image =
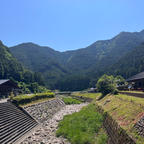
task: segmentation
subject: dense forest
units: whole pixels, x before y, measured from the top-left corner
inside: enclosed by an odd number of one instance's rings
[[[139,32],[133,32],[135,33],[127,32],[122,32],[113,38],[109,40],[104,40],[98,41],[85,48],[69,51],[64,52],[60,52],[56,51],[49,47],[40,46],[36,44],[32,43],[24,43],[10,48],[10,50],[13,54],[24,66],[32,71],[41,73],[44,77],[47,87],[54,89],[67,90],[81,90],[86,88],[95,86],[95,84],[99,77],[105,73],[110,74],[117,75],[121,75],[127,78],[138,72],[143,71],[143,57],[138,58],[135,54],[139,52],[142,56],[142,50],[144,39],[144,31]]]
[[[14,80],[21,81],[27,83],[31,83],[36,82],[41,85],[47,85],[45,86],[52,89],[69,90],[80,90],[95,86],[96,82],[101,75],[105,74],[122,75],[125,79],[135,74],[144,70],[144,56],[143,52],[144,48],[144,31],[131,33],[129,32],[122,32],[113,38],[109,40],[104,40],[98,41],[89,46],[88,47],[76,50],[63,52],[56,51],[49,47],[42,46],[32,43],[26,43],[20,44],[16,46],[8,48],[1,43],[0,44],[0,50],[1,54],[0,59],[0,78],[13,78]]]
[[[11,79],[15,81],[20,82],[26,85],[26,84],[33,85],[31,84],[36,83],[38,85],[44,85],[44,81],[42,76],[41,74],[37,72],[33,72],[29,70],[24,68],[20,62],[18,62],[18,61],[11,53],[8,47],[6,47],[0,40],[0,79]]]

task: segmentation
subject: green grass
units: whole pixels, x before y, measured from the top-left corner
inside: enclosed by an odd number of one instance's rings
[[[71,94],[75,96],[80,96],[89,98],[96,99],[101,96],[101,93],[83,93],[79,92],[75,92]]]
[[[81,101],[74,99],[70,97],[64,97],[61,99],[65,102],[64,103],[68,105],[73,104],[80,104],[81,102]]]
[[[50,92],[46,93],[41,93],[29,95],[19,95],[15,97],[10,98],[14,101],[13,102],[19,105],[24,105],[29,104],[42,99],[44,100],[45,98],[47,100],[49,98],[54,98],[54,93]]]
[[[143,138],[139,136],[138,135],[133,127],[136,122],[143,116],[144,112],[144,100],[143,98],[139,98],[125,95],[121,94],[117,94],[119,95],[108,95],[106,96],[102,99],[100,101],[96,101],[97,104],[101,106],[104,110],[105,111],[109,113],[112,117],[112,118],[116,120],[119,125],[134,139],[135,139],[137,144],[144,144],[144,138]]]
[[[56,133],[57,136],[63,136],[63,137],[68,139],[71,143],[72,144],[106,144],[107,140],[107,136],[104,130],[103,131],[101,130],[102,128],[103,121],[104,119],[102,115],[96,111],[96,107],[95,104],[90,104],[86,107],[85,107],[79,112],[74,113],[70,115],[66,115],[63,120],[59,123],[57,132]]]
[[[131,96],[128,96],[123,94],[119,94],[118,96],[117,94],[117,97],[126,101],[132,102],[136,104],[138,104],[144,106],[144,98],[135,97]]]
[[[133,93],[137,93],[144,94],[144,92],[142,91],[121,91],[119,92],[124,92]]]

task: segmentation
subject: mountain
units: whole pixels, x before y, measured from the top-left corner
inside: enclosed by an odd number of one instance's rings
[[[20,74],[24,72],[24,70],[22,66],[16,59],[17,58],[12,57],[14,56],[12,55],[7,47],[3,45],[3,44],[0,40],[0,78],[5,78],[12,77],[17,80],[18,78],[19,80],[21,76]]]
[[[128,52],[125,56],[121,57],[121,58],[118,62],[111,66],[109,70],[110,72],[111,73],[112,73],[116,75],[121,75],[125,77],[125,78],[129,78],[129,77],[138,73],[144,71],[144,43],[141,44],[133,49],[132,51]]]
[[[47,47],[43,47],[32,43],[24,43],[10,48],[10,50],[17,59],[26,67],[32,70],[32,71],[44,73],[43,74],[47,82],[47,84],[51,83],[55,89],[55,86],[55,85],[59,87],[56,87],[61,89],[61,85],[66,85],[68,80],[74,81],[75,78],[79,79],[79,77],[81,77],[80,79],[88,82],[87,78],[91,79],[95,78],[96,79],[97,78],[104,73],[108,72],[111,70],[109,68],[116,64],[118,65],[119,61],[121,61],[126,54],[130,52],[143,42],[144,42],[144,30],[140,32],[122,32],[113,38],[109,40],[101,40],[96,42],[85,48],[69,51],[64,52],[60,52],[56,51],[51,48]],[[80,86],[81,85],[76,83],[78,82],[74,82],[74,85]],[[70,81],[68,87],[70,84],[71,86]]]
[[[10,78],[15,80],[18,81],[22,81],[28,83],[33,82],[37,82],[42,84],[41,76],[37,73],[34,73],[24,68],[20,62],[18,62],[18,61],[11,53],[8,47],[6,47],[0,40],[0,79],[10,79]]]
[[[69,73],[63,65],[59,63],[59,60],[61,56],[61,53],[50,48],[51,47],[46,47],[40,46],[36,44],[30,43],[24,43],[19,45],[18,45],[14,47],[11,47],[10,50],[15,56],[18,60],[19,61],[27,68],[35,72],[41,72],[44,77],[48,86],[49,84],[52,88],[53,83],[55,83],[57,79],[64,76]]]

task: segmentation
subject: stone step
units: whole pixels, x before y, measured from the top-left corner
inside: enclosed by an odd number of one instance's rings
[[[8,130],[12,129],[12,128],[17,126],[17,125],[25,122],[32,121],[30,119],[26,118],[22,118],[16,121],[12,121],[12,123],[8,123],[7,125],[2,125],[4,126],[0,127],[0,136],[3,131],[6,132]]]
[[[24,126],[28,126],[26,128],[22,127],[18,129],[13,132],[9,133],[9,134],[4,136],[2,139],[0,137],[0,143],[3,144],[4,143],[5,144],[9,144],[7,143],[12,144],[15,142],[13,141],[15,141],[22,136],[27,132],[37,125],[38,124],[28,124]],[[14,142],[12,143],[10,142],[12,141]]]
[[[0,104],[0,110],[1,112],[3,108],[4,109],[8,111],[14,111],[12,110],[20,111],[17,107],[12,104],[7,104],[3,105],[5,104]]]
[[[7,118],[12,117],[17,117],[22,116],[26,117],[26,115],[22,115],[24,114],[16,111],[12,111],[14,112],[7,112],[9,113],[6,112],[2,114],[1,112],[0,115],[0,120],[3,120],[6,116]]]
[[[30,116],[21,110],[11,103],[10,102],[6,102],[4,103],[0,103],[0,144],[13,144],[25,134],[30,131],[30,130],[38,125],[38,123]]]
[[[13,140],[9,140],[11,141],[7,143],[10,144],[14,144],[16,140],[17,142],[20,138],[21,140],[21,136],[22,137],[31,130],[37,126],[39,125],[37,124],[33,124],[32,126],[28,127],[27,126],[27,130],[21,130],[21,134],[20,132],[18,136],[14,135],[16,136],[11,139]],[[16,144],[17,144],[17,143],[16,142]]]
[[[22,127],[25,127],[26,124],[30,124],[34,122],[25,120],[22,124],[22,122],[15,123],[15,125],[14,125],[8,129],[7,129],[4,131],[0,133],[0,139],[6,135],[4,134],[8,135],[6,134],[11,133],[18,129]],[[2,131],[2,130],[1,129],[1,131]]]
[[[0,126],[4,125],[3,124],[8,122],[9,120],[9,122],[14,120],[13,119],[15,120],[16,117],[18,119],[22,117],[23,118],[27,118],[31,119],[31,118],[21,112],[21,114],[16,112],[9,114],[6,113],[2,115],[0,113]]]
[[[9,121],[7,121],[3,122],[0,126],[0,130],[4,128],[10,126],[8,125],[12,125],[15,121],[24,120],[22,119],[26,119],[28,118],[19,117],[17,118],[16,116],[15,118]],[[12,120],[13,120],[13,121],[12,122]]]

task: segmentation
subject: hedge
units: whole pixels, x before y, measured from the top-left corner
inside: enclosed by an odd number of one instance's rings
[[[41,93],[29,95],[20,95],[12,98],[12,101],[16,104],[20,105],[21,103],[21,105],[25,104],[30,103],[33,101],[39,100],[40,99],[49,98],[53,98],[54,97],[54,93],[50,92],[46,93]]]

